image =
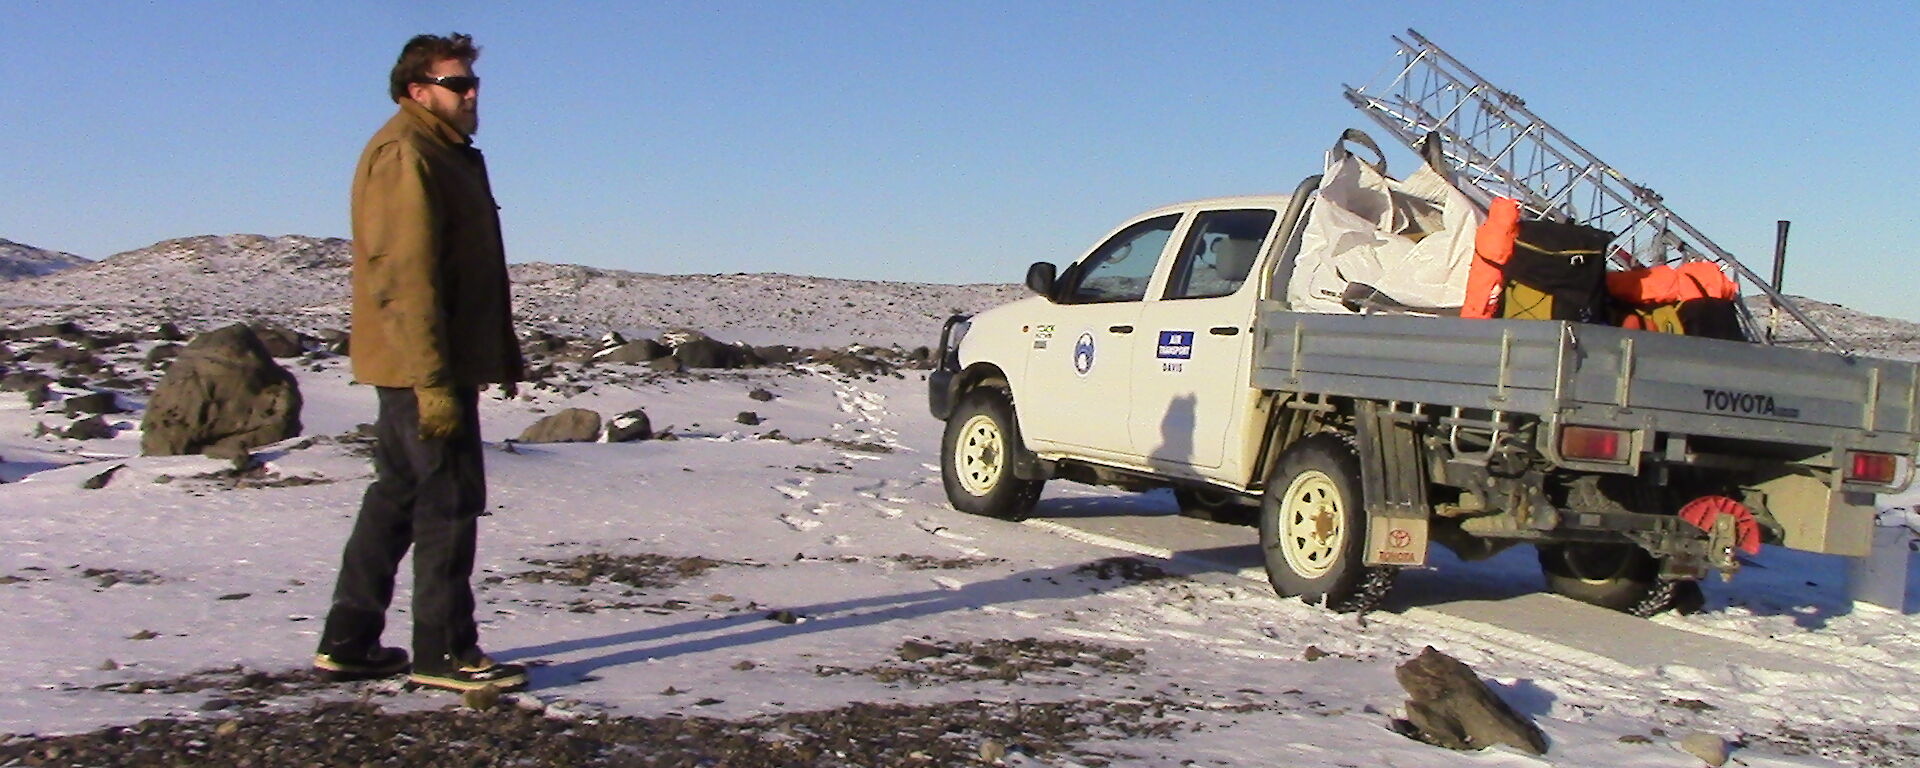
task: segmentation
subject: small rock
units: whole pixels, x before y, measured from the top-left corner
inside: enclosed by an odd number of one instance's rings
[[[224,721],[214,729],[215,736],[229,736],[239,731],[240,725],[238,719],[229,719]]]
[[[743,411],[738,413],[735,420],[741,424],[751,426],[762,423],[762,419],[757,413],[750,411]]]
[[[200,711],[219,711],[227,709],[231,707],[236,703],[233,700],[228,698],[217,697],[206,700],[200,707]]]
[[[1702,732],[1691,732],[1676,743],[1678,748],[1700,759],[1708,765],[1717,768],[1724,765],[1729,760],[1729,748],[1725,740],[1716,735]]]
[[[1006,747],[1000,742],[993,739],[988,739],[981,742],[978,752],[981,760],[991,763],[1000,761],[1006,754]]]
[[[84,414],[112,414],[125,412],[118,403],[116,395],[110,392],[97,392],[86,395],[67,397],[62,403],[63,411],[70,416],[78,416]]]
[[[124,464],[115,464],[81,482],[81,488],[89,490],[96,490],[106,488],[113,475],[125,466]]]
[[[499,688],[490,684],[481,687],[463,692],[461,697],[463,702],[468,708],[479,711],[483,711],[491,709],[498,703],[502,693]]]
[[[148,640],[156,638],[159,634],[151,630],[143,629],[127,637],[128,640]]]
[[[661,691],[659,695],[668,696],[676,696],[686,692],[676,688],[671,685]]]
[[[741,660],[730,667],[737,671],[746,671],[751,670],[757,667],[756,663],[750,660]]]
[[[695,706],[710,706],[722,703],[724,703],[724,699],[710,698],[702,698],[695,702]]]
[[[1639,734],[1627,734],[1618,738],[1618,742],[1628,744],[1651,744],[1653,739],[1648,736]]]
[[[95,415],[75,422],[62,432],[63,436],[72,439],[90,440],[95,439],[111,439],[115,434],[114,428],[105,421],[103,417]]]
[[[120,665],[114,660],[110,658],[102,662],[98,669],[104,671],[112,671],[120,669]]]
[[[1309,662],[1313,662],[1330,655],[1332,655],[1314,645],[1310,645],[1303,651],[1303,659]]]
[[[155,368],[178,358],[183,348],[182,344],[168,342],[156,345],[145,354],[143,361],[148,368]]]
[[[946,649],[927,643],[911,640],[907,640],[900,645],[899,652],[900,659],[907,661],[917,661],[922,659],[942,656],[948,653]]]
[[[766,619],[785,624],[795,624],[802,620],[800,616],[789,610],[782,609],[774,611],[768,614]]]
[[[755,388],[749,392],[748,397],[756,401],[765,402],[771,401],[774,397],[773,393],[763,388]]]
[[[251,593],[241,592],[222,595],[216,600],[226,601],[246,599],[251,596]]]

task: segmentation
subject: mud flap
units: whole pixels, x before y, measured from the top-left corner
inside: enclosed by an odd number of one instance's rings
[[[1417,430],[1427,419],[1416,413],[1401,412],[1372,401],[1356,400],[1355,449],[1360,462],[1362,490],[1368,514],[1367,546],[1363,561],[1365,565],[1419,566],[1425,563],[1429,541],[1426,461]]]
[[[1385,517],[1374,516],[1369,518],[1368,533],[1368,542],[1363,561],[1365,565],[1420,566],[1425,564],[1429,538],[1428,518]]]

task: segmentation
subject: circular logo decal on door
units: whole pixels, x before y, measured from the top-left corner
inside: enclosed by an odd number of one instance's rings
[[[1073,364],[1078,375],[1085,376],[1090,372],[1094,364],[1095,352],[1094,335],[1089,331],[1083,331],[1078,337],[1074,347],[1073,358]]]

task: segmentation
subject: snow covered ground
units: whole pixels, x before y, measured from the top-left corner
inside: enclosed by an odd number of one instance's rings
[[[855,378],[820,370],[763,369],[702,375],[650,374],[566,396],[549,390],[483,402],[492,513],[482,523],[478,585],[483,644],[499,658],[534,665],[532,687],[515,701],[563,717],[684,715],[736,719],[870,702],[921,704],[962,701],[1153,703],[1155,727],[1104,731],[1072,753],[1028,754],[1015,745],[999,760],[1010,765],[1565,766],[1699,766],[1673,742],[1697,730],[1735,741],[1734,759],[1745,766],[1912,765],[1920,758],[1920,617],[1848,601],[1844,560],[1769,548],[1733,582],[1708,584],[1705,612],[1643,621],[1607,614],[1580,643],[1586,607],[1543,594],[1527,547],[1472,565],[1437,556],[1434,569],[1406,574],[1384,611],[1364,617],[1337,615],[1278,597],[1241,571],[1253,531],[1172,517],[1172,498],[1053,483],[1029,524],[968,517],[946,506],[937,468],[940,425],[926,413],[924,373]],[[223,690],[143,685],[231,666],[277,673],[306,665],[327,606],[336,559],[371,468],[350,433],[373,416],[373,393],[350,382],[338,358],[298,367],[307,436],[261,451],[266,469],[236,476],[226,462],[201,457],[139,458],[137,413],[121,415],[118,438],[85,442],[32,435],[50,416],[8,391],[0,399],[0,586],[1,734],[78,732],[155,717],[232,718]],[[1544,759],[1503,749],[1456,754],[1389,731],[1406,698],[1392,670],[1428,644],[1468,662],[1551,739]],[[508,446],[504,441],[543,415],[574,405],[609,414],[642,407],[672,441]],[[1167,552],[1163,560],[1101,545],[1084,518],[1129,515],[1222,542],[1216,550]],[[305,690],[264,704],[295,709],[313,698],[366,697],[395,712],[455,706],[456,697],[382,682]],[[405,644],[407,596],[404,576],[387,642]],[[1911,519],[1911,496],[1882,500],[1893,518]]]

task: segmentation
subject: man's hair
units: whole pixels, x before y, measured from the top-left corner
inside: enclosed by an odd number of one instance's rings
[[[435,63],[448,59],[457,59],[470,64],[480,55],[480,49],[474,45],[470,36],[456,32],[444,37],[439,35],[423,34],[415,36],[406,43],[390,75],[390,96],[396,103],[407,96],[409,84],[422,80]]]

